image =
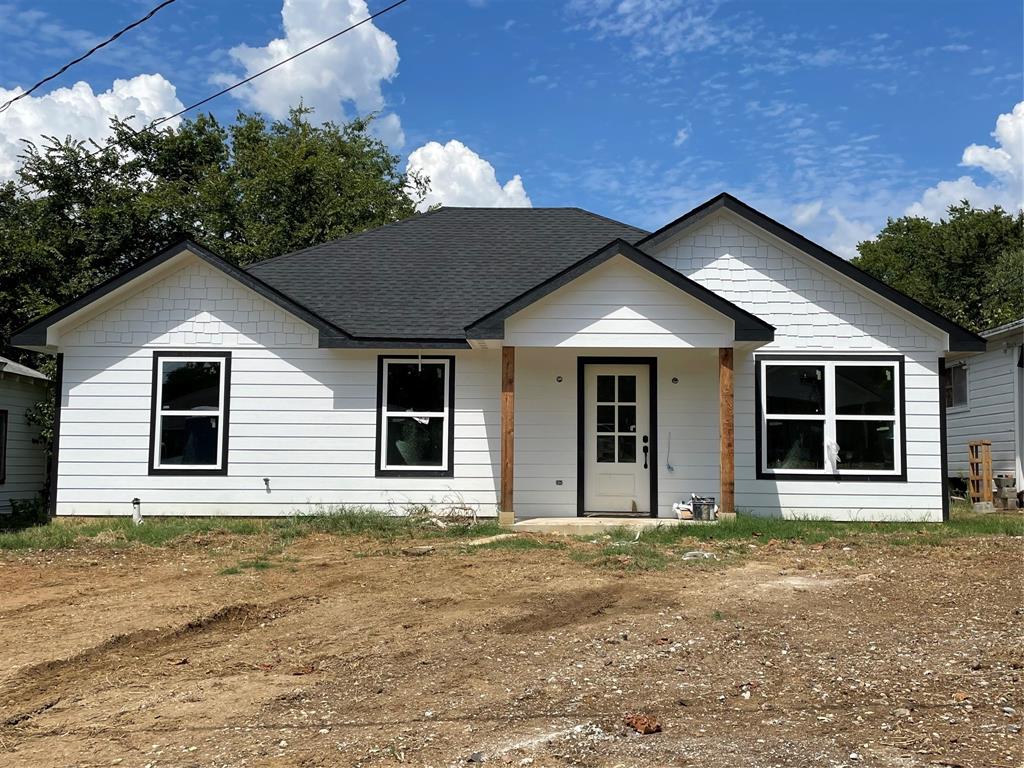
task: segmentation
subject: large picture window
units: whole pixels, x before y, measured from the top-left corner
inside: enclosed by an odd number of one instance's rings
[[[154,355],[152,394],[150,474],[227,474],[227,463],[230,377],[230,352],[181,353],[159,352]]]
[[[809,356],[757,356],[756,363],[758,477],[784,479],[819,479],[832,476],[854,479],[901,479],[905,477],[903,422],[903,358],[879,357],[817,358]]]
[[[376,466],[378,475],[451,476],[453,459],[454,357],[380,357],[378,372],[378,429]]]

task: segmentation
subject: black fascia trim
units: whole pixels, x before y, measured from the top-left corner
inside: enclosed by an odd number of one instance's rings
[[[184,240],[173,245],[146,261],[109,279],[77,299],[54,310],[14,332],[9,343],[15,346],[45,346],[47,328],[142,275],[186,251],[191,253],[265,298],[318,330],[320,334],[342,338],[349,336],[347,332],[326,321],[250,273],[235,266],[203,247],[190,240]]]
[[[472,346],[464,339],[441,338],[431,339],[408,339],[388,337],[328,337],[321,334],[318,347],[324,348],[403,349],[468,349]]]
[[[0,409],[0,485],[6,484],[7,454],[7,445],[9,438],[9,412],[5,409]]]
[[[48,509],[50,518],[56,516],[57,504],[57,496],[59,472],[59,455],[61,424],[63,384],[64,374],[64,353],[56,353],[56,370],[53,395],[54,399],[53,434],[50,459],[48,486]]]
[[[231,369],[232,351],[196,349],[194,350],[155,350],[153,356],[151,391],[151,411],[149,442],[148,475],[153,476],[227,476],[228,470],[230,410],[231,394]],[[204,469],[187,469],[161,468],[155,466],[155,444],[157,437],[157,384],[161,359],[175,357],[218,357],[224,359],[224,399],[222,423],[223,437],[221,451],[221,464],[220,468]]]
[[[418,477],[438,478],[454,476],[454,452],[455,422],[454,418],[456,359],[453,355],[386,355],[378,355],[377,366],[376,421],[375,436],[375,476],[403,478]],[[447,451],[448,457],[448,469],[428,470],[382,469],[381,465],[384,375],[384,360],[448,360],[449,381],[448,386],[448,440]]]
[[[587,365],[617,364],[632,365],[647,365],[649,369],[649,377],[650,453],[649,457],[650,473],[650,517],[654,518],[658,517],[658,418],[657,357],[617,356],[584,356],[577,359],[577,516],[582,517],[588,514],[599,515],[603,512],[585,510],[585,415],[584,411],[585,399],[585,374]]]
[[[732,195],[723,192],[637,242],[637,248],[657,245],[722,208],[729,210],[794,247],[806,253],[825,265],[858,283],[949,335],[950,352],[984,351],[987,347],[983,338],[948,319],[914,299],[863,271],[846,260],[748,205]]]
[[[467,338],[492,339],[504,339],[504,322],[507,318],[569,283],[617,255],[622,256],[734,321],[734,338],[738,341],[773,341],[775,328],[771,325],[647,254],[619,237],[561,272],[535,286],[501,307],[466,327]]]
[[[945,398],[945,382],[948,375],[945,358],[941,356],[938,361],[939,396],[940,442],[940,462],[942,501],[942,522],[948,522],[950,517],[950,496],[948,460],[948,441],[947,410]]]
[[[810,353],[787,354],[786,353],[754,355],[755,373],[755,471],[757,480],[770,480],[778,482],[794,481],[838,482],[854,483],[859,482],[906,482],[907,476],[905,356],[889,354],[859,354],[845,355],[830,353],[815,354]],[[897,363],[901,389],[899,410],[901,470],[900,474],[886,474],[844,475],[840,472],[829,474],[788,474],[780,475],[762,468],[762,422],[761,391],[762,387],[761,362],[770,360],[789,361],[828,362],[885,361]]]

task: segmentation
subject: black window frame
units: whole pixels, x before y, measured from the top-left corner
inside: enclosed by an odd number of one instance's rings
[[[455,397],[456,359],[454,355],[385,355],[378,355],[377,364],[377,377],[375,443],[375,477],[420,477],[437,478],[454,477]],[[446,361],[448,376],[446,417],[447,423],[446,468],[383,468],[383,435],[385,412],[383,397],[385,388],[384,376],[387,362],[415,363],[420,360],[427,362]]]
[[[148,473],[152,476],[224,476],[228,474],[229,439],[230,431],[231,373],[232,352],[228,351],[195,349],[197,350],[160,350],[153,353],[151,392]],[[224,369],[223,406],[220,413],[222,438],[220,460],[220,466],[207,468],[202,467],[180,468],[169,466],[156,466],[156,445],[158,438],[158,383],[161,370],[161,360],[175,358],[219,358]]]
[[[758,480],[809,482],[907,482],[906,392],[905,356],[888,354],[864,355],[847,355],[802,353],[792,354],[779,353],[754,355],[755,375],[755,407],[754,412],[755,452],[755,473]],[[763,364],[773,362],[806,363],[811,364],[815,362],[828,363],[886,362],[895,363],[899,380],[896,390],[898,401],[895,418],[898,425],[899,443],[897,447],[900,472],[869,472],[857,473],[825,470],[817,472],[777,472],[765,468],[763,458],[763,443],[765,439],[763,428],[765,422],[762,404],[762,372]],[[863,420],[872,420],[872,416],[865,416]],[[945,397],[940,388],[939,398]]]
[[[0,409],[0,485],[6,484],[7,476],[7,446],[9,438],[9,411],[5,409]]]

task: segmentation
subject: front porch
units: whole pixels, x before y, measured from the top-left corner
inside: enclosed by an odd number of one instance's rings
[[[642,528],[693,522],[677,520],[671,503],[689,499],[690,493],[715,497],[722,514],[733,514],[735,475],[734,412],[734,348],[635,349],[550,348],[502,346],[499,522],[517,530],[587,534],[618,526]],[[618,376],[631,380],[629,394],[595,394],[599,377],[611,386],[616,375],[635,372],[644,376]],[[631,485],[624,489],[613,487],[623,473]]]

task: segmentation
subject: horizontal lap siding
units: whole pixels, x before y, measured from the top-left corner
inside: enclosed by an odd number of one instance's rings
[[[505,323],[505,342],[516,347],[576,347],[641,348],[667,348],[716,347],[732,345],[733,322],[689,295],[619,255],[509,318]]]
[[[653,256],[777,327],[774,341],[756,352],[832,355],[846,353],[904,354],[906,359],[906,400],[907,482],[781,481],[756,479],[754,383],[753,352],[737,353],[735,385],[736,506],[758,515],[887,520],[940,520],[942,503],[937,361],[944,344],[938,331],[886,305],[873,294],[725,211],[660,247]]]
[[[195,264],[143,290],[138,296],[75,329],[66,337],[57,513],[65,515],[131,514],[131,499],[141,499],[143,514],[283,515],[312,510],[315,505],[364,505],[399,511],[418,504],[464,504],[487,516],[495,514],[498,465],[500,361],[496,351],[456,351],[455,355],[454,478],[376,478],[375,471],[377,360],[382,351],[318,349],[311,329],[205,265]],[[227,476],[149,476],[148,463],[153,353],[165,349],[215,349],[232,351],[228,470]],[[416,353],[386,350],[388,356]],[[132,343],[120,343],[125,333]],[[262,478],[270,479],[269,493]]]
[[[1018,348],[1006,349],[994,349],[967,360],[968,404],[966,408],[947,409],[949,470],[952,476],[966,477],[968,472],[967,459],[968,443],[973,440],[992,440],[992,461],[994,473],[1015,473],[1014,386]]]
[[[718,379],[716,350],[531,349],[519,347],[516,360],[515,507],[517,518],[577,515],[577,356],[652,356],[658,358],[658,513],[668,517],[672,503],[695,493],[718,496],[719,480]]]
[[[50,397],[50,390],[44,383],[7,374],[0,376],[0,409],[8,412],[8,430],[6,448],[6,481],[0,485],[0,514],[11,512],[11,500],[36,500],[46,481],[45,452],[42,445],[36,442],[39,435],[39,429],[27,421],[27,413],[40,402]]]

